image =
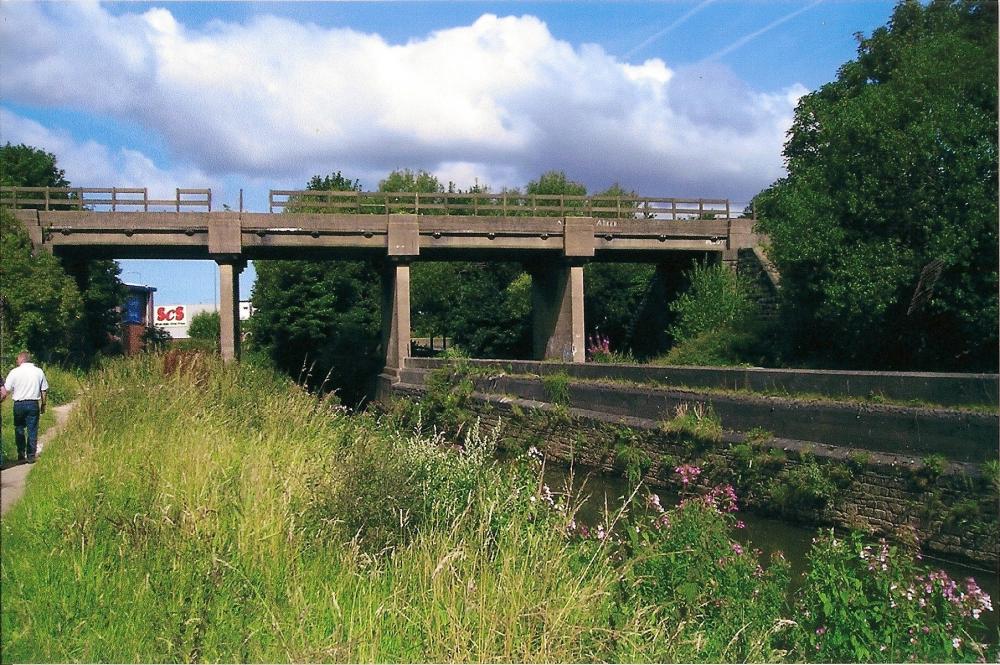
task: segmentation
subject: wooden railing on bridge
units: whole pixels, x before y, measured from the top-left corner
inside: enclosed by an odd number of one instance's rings
[[[297,190],[270,190],[269,195],[269,211],[309,212],[370,213],[380,214],[401,213],[424,215],[468,215],[505,217],[528,216],[576,216],[601,218],[681,220],[686,219],[729,219],[734,215],[729,199],[644,197],[628,195],[606,196],[522,194],[516,193],[463,193],[441,192],[430,193]]]
[[[152,209],[171,209],[177,211],[211,212],[212,196],[210,189],[190,189],[176,188],[174,199],[155,199],[149,197],[148,188],[116,188],[52,187],[0,187],[0,206],[46,210],[80,210],[141,211],[148,212]]]
[[[270,190],[268,198],[269,212],[368,214],[391,214],[396,213],[439,216],[556,217],[575,216],[620,219],[683,220],[731,219],[744,216],[742,206],[734,207],[728,199],[649,197],[634,195],[579,195],[500,193],[464,193],[442,192],[431,193],[294,190]],[[148,188],[16,187],[0,187],[0,206],[44,210],[71,210],[144,212],[166,210],[181,212],[212,212],[212,193],[210,189],[175,189],[174,199],[150,198]]]

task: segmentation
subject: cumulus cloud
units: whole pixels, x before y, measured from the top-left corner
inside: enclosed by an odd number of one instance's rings
[[[2,140],[14,144],[24,144],[39,148],[55,155],[68,180],[75,186],[89,187],[94,186],[147,187],[151,198],[173,199],[176,187],[220,187],[219,180],[195,168],[184,166],[177,168],[161,168],[148,156],[134,149],[122,148],[115,150],[93,140],[78,141],[67,131],[50,129],[35,121],[18,115],[4,108],[0,108],[0,124]]]
[[[616,181],[645,194],[747,198],[782,174],[780,151],[800,88],[764,93],[752,90],[718,62],[676,72],[659,58],[636,64],[621,61],[595,45],[575,46],[555,38],[537,17],[484,15],[470,25],[438,31],[402,44],[390,44],[377,35],[259,15],[246,23],[215,22],[195,28],[180,24],[166,8],[113,16],[97,4],[7,3],[0,29],[0,96],[27,106],[63,107],[120,117],[155,131],[177,160],[210,177],[236,173],[253,180],[304,181],[312,174],[340,170],[373,186],[366,174],[385,174],[393,168],[425,168],[467,187],[476,178],[495,187],[522,185],[547,169],[558,168],[598,190]],[[116,154],[110,162],[124,165],[127,157]]]

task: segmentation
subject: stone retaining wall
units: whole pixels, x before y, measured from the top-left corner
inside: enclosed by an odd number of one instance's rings
[[[665,431],[660,423],[652,420],[548,405],[542,402],[474,392],[467,408],[490,424],[504,420],[502,444],[519,453],[534,445],[552,459],[618,473],[627,473],[630,463],[650,489],[679,489],[674,468],[683,463],[698,464],[704,471],[699,480],[706,486],[727,482],[736,486],[745,505],[759,512],[778,514],[789,520],[848,528],[859,528],[898,540],[916,539],[928,551],[996,566],[1000,558],[997,493],[975,464],[949,463],[936,470],[906,456],[864,452],[842,447],[815,447],[778,438],[750,443],[742,433],[726,432],[718,443],[692,442],[691,438]],[[836,491],[825,501],[800,500],[778,505],[773,497],[775,487],[787,482],[797,469],[836,478]],[[395,395],[420,399],[425,391],[419,386],[400,384],[393,389]],[[757,467],[747,464],[747,454],[752,455]]]
[[[960,406],[972,404],[997,405],[1000,379],[997,374],[885,372],[727,367],[703,367],[564,363],[514,360],[467,360],[472,367],[495,369],[510,374],[534,374],[542,376],[562,373],[574,378],[593,380],[614,380],[679,387],[724,389],[793,395],[806,394],[877,401],[881,398],[903,402],[911,400],[932,404]],[[412,359],[407,359],[407,367],[418,369],[435,369],[448,363],[441,359]]]

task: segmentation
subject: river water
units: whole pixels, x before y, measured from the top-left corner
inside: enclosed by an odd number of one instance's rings
[[[789,562],[791,569],[791,585],[788,593],[793,593],[802,585],[802,576],[807,567],[807,557],[813,538],[817,535],[818,527],[801,525],[745,511],[736,514],[747,526],[734,535],[743,544],[763,550],[762,562],[768,561],[772,552],[781,551]],[[569,468],[549,462],[545,469],[544,480],[554,493],[562,493],[572,477],[573,505],[577,505],[583,497],[587,497],[577,513],[577,521],[592,525],[602,522],[605,510],[618,512],[629,489],[627,482],[620,476],[580,467],[575,468],[571,474]],[[972,576],[981,588],[993,599],[994,607],[1000,609],[1000,575],[998,571],[957,561],[950,561],[924,554],[924,562],[930,569],[943,569],[952,579],[961,580]],[[1000,612],[994,610],[983,615],[987,632],[979,638],[996,643],[1000,629]],[[658,492],[664,508],[676,504],[680,497],[664,492]],[[637,497],[641,506],[642,497]],[[646,490],[640,490],[644,497]]]

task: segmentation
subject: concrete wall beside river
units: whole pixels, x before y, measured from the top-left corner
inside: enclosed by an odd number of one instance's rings
[[[630,368],[596,365],[471,361],[464,366],[475,387],[468,409],[490,420],[503,419],[505,444],[515,450],[535,445],[554,458],[621,473],[630,464],[637,466],[649,487],[677,488],[673,466],[689,461],[703,466],[705,483],[730,482],[740,486],[750,506],[800,521],[866,529],[896,538],[916,539],[929,551],[993,565],[1000,560],[996,474],[989,462],[997,459],[996,375],[891,375],[811,372],[815,382],[793,372],[769,377],[772,392],[793,393],[774,379],[792,381],[809,399],[736,391],[728,387],[762,380],[758,377],[733,377],[748,370],[707,370],[715,376],[700,376],[695,368]],[[696,446],[663,427],[679,404],[712,405],[725,428],[720,441]],[[799,483],[805,472],[818,473],[837,488],[826,500],[775,503],[775,485]],[[425,399],[424,382],[432,368],[443,366],[439,360],[418,360],[402,373],[393,393]],[[565,405],[551,404],[551,375],[559,375]],[[664,384],[665,372],[683,370],[684,389]],[[659,373],[657,384],[635,385],[636,373]],[[699,390],[689,386],[712,381],[724,381],[723,388]],[[956,408],[957,394],[965,394],[975,409]],[[748,441],[744,431],[766,429],[769,435]],[[925,403],[920,407],[881,403],[895,399]],[[932,405],[936,394],[951,402],[951,406]],[[883,380],[893,395],[871,388]],[[565,369],[584,374],[587,378],[572,378]],[[837,399],[821,397],[833,391]]]

